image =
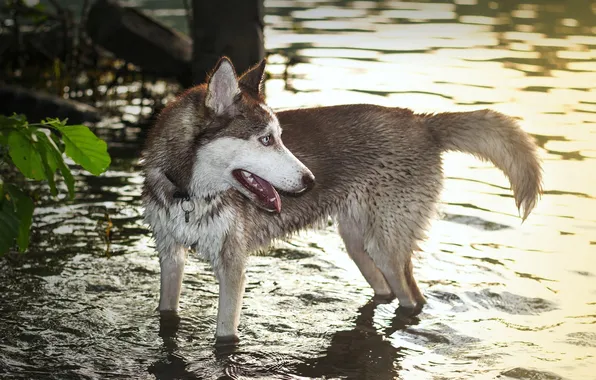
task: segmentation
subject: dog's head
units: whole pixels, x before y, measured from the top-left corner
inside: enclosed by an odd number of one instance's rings
[[[290,193],[302,193],[314,185],[314,177],[310,170],[285,147],[282,140],[282,130],[275,114],[265,103],[261,94],[264,75],[265,61],[255,66],[238,79],[231,61],[223,57],[218,63],[208,80],[202,106],[203,121],[198,139],[191,189],[194,194],[212,195],[233,188],[237,190],[261,208],[273,212],[281,212],[281,200],[276,189]]]

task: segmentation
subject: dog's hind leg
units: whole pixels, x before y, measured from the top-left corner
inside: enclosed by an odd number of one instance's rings
[[[426,300],[424,296],[420,290],[415,279],[413,275],[413,265],[411,257],[410,260],[406,264],[404,270],[405,278],[411,293],[417,303],[415,310],[415,314],[419,313],[424,305],[426,304]]]
[[[411,315],[419,313],[426,301],[417,285],[413,275],[412,254],[419,236],[422,232],[418,225],[409,220],[407,221],[388,218],[384,220],[379,218],[370,226],[365,243],[365,248],[378,268],[382,272],[392,291],[399,300],[400,310]],[[413,225],[417,227],[409,228]]]
[[[377,267],[369,255],[365,250],[364,245],[363,226],[348,215],[343,215],[338,218],[338,231],[344,242],[347,252],[358,267],[364,277],[374,291],[375,297],[383,299],[393,299],[394,295],[382,273]]]
[[[187,248],[179,244],[168,238],[156,238],[159,255],[161,272],[161,277],[159,311],[177,311],[178,308],[184,268]]]
[[[411,252],[403,251],[397,254],[389,250],[370,247],[366,248],[370,254],[372,259],[386,280],[393,294],[398,298],[400,309],[408,314],[417,314],[426,302],[424,297],[420,291],[413,276],[412,269]]]

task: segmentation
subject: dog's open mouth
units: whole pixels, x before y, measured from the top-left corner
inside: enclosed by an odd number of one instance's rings
[[[239,169],[231,171],[236,180],[247,190],[255,196],[255,200],[260,203],[260,206],[266,210],[272,212],[281,212],[281,200],[279,195],[275,188],[267,181],[260,177],[247,171]]]

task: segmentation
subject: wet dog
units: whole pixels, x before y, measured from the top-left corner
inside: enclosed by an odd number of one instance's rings
[[[509,178],[517,205],[525,219],[534,207],[541,190],[541,167],[532,138],[522,130],[512,118],[491,110],[430,114],[417,114],[407,109],[361,104],[290,110],[276,113],[263,101],[262,86],[265,61],[261,62],[238,78],[231,61],[222,57],[205,84],[190,89],[165,108],[149,134],[143,157],[145,180],[143,194],[146,221],[152,226],[161,265],[160,311],[177,310],[187,248],[192,246],[210,261],[219,283],[219,300],[216,333],[217,341],[236,341],[245,282],[245,266],[248,253],[296,231],[315,225],[331,216],[336,220],[347,250],[378,297],[398,298],[401,309],[416,314],[426,302],[414,278],[411,258],[434,212],[442,187],[442,151],[462,151],[491,162]]]

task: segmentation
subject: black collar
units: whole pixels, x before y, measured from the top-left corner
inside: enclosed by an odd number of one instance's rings
[[[165,173],[165,177],[176,187],[176,191],[172,195],[174,199],[179,199],[190,200],[190,194],[185,190],[180,188],[176,183],[172,177],[167,173]]]
[[[179,190],[176,190],[173,195],[174,200],[175,199],[179,199],[190,200],[190,196],[188,192]]]

